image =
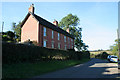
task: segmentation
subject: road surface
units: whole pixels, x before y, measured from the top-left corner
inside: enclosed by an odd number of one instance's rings
[[[72,67],[61,70],[60,70],[53,72],[38,76],[34,77],[35,78],[120,78],[120,73],[117,67],[117,63],[110,63],[106,60],[105,62],[105,60],[97,59],[91,59],[89,62],[82,64],[77,65]]]

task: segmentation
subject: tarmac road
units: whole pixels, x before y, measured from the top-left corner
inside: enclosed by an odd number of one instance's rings
[[[120,73],[117,67],[117,63],[110,63],[106,60],[105,62],[105,60],[97,59],[94,58],[92,59],[88,62],[83,64],[81,64],[68,68],[61,70],[60,70],[53,72],[38,76],[34,77],[35,78],[120,78]]]

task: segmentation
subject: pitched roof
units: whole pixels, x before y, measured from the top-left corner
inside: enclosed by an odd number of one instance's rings
[[[21,25],[21,27],[22,27],[30,15],[30,14],[34,16],[39,22],[40,24],[51,29],[63,34],[74,39],[74,36],[70,34],[64,30],[59,27],[58,27],[44,19],[37,15],[36,14],[28,13],[24,20],[23,21]]]

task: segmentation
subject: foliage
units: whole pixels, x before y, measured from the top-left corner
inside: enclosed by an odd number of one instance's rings
[[[15,34],[11,31],[7,31],[6,34],[7,34],[9,39],[12,40],[14,40]]]
[[[67,51],[55,49],[50,49],[42,47],[36,46],[32,46],[21,44],[5,43],[2,44],[2,49],[4,50],[2,50],[4,54],[2,55],[3,57],[3,64],[6,63],[12,63],[27,62],[33,62],[37,60],[41,61],[48,60],[46,61],[51,60],[55,60],[53,59],[62,60],[73,60],[71,59],[76,60],[80,60],[82,58],[89,58],[89,54],[91,53],[87,52],[76,52],[72,50],[67,50]]]
[[[36,41],[32,41],[32,43],[33,45],[38,46],[38,42]]]
[[[3,32],[2,35],[2,41],[13,42],[15,41],[15,34],[11,31],[6,31],[8,32]]]
[[[80,20],[79,19],[76,15],[69,14],[63,18],[62,19],[59,24],[59,25],[61,28],[65,27],[66,29],[73,26],[77,26],[78,25]]]
[[[21,26],[20,28],[21,22],[20,22],[16,25],[17,24],[13,22],[12,24],[12,28],[14,32],[10,31],[4,32],[2,34],[2,41],[11,42],[19,42],[21,37]]]
[[[78,27],[77,29],[76,26],[78,26],[80,21],[78,17],[76,15],[68,14],[67,16],[63,17],[58,26],[64,29],[65,30],[67,30],[69,27],[70,34],[74,36],[75,39],[74,42],[75,47],[79,50],[77,51],[83,50],[87,50],[88,46],[89,45],[84,45],[86,44],[82,42],[84,41],[80,38],[82,38],[82,33],[81,35],[82,28]]]
[[[105,52],[103,52],[101,56],[102,59],[107,59],[107,57],[109,54]]]
[[[31,42],[29,38],[28,40],[24,41],[24,44],[31,45],[32,45],[32,40]]]
[[[88,51],[87,47],[88,49],[89,46],[84,43],[82,44],[85,44],[81,47],[83,47],[83,51]]]
[[[110,50],[112,51],[112,54],[118,56],[118,40],[116,38],[115,42],[116,42],[114,45],[110,46]]]
[[[95,55],[95,58],[107,59],[107,56],[110,55],[106,52],[102,52],[102,53]]]
[[[13,22],[12,25],[12,30],[14,31],[16,38],[16,40],[18,43],[21,39],[21,25],[20,27],[21,23],[20,21],[16,26],[16,23]]]
[[[24,40],[24,44],[37,46],[39,45],[37,41],[30,41],[30,39],[29,39],[25,41]]]
[[[76,29],[78,28],[74,27],[72,28],[71,26],[70,31],[72,35],[74,35],[75,38],[74,43],[76,48],[80,51],[82,46],[83,46],[83,40],[81,40],[82,35],[81,34],[82,29],[80,28]]]
[[[2,35],[2,41],[8,41],[9,40],[6,34]]]

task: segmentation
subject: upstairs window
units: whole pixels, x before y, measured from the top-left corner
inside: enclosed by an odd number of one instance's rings
[[[70,38],[68,36],[68,42],[70,45]]]
[[[70,38],[68,36],[68,46],[70,50]]]
[[[58,32],[58,40],[60,40],[60,34]]]
[[[74,45],[73,43],[73,39],[71,39],[72,49]]]
[[[64,36],[64,42],[66,42],[66,36]]]
[[[73,39],[71,39],[71,42],[73,42]]]
[[[52,40],[54,37],[54,31],[52,29]]]
[[[46,27],[44,27],[44,36],[46,36]]]
[[[71,39],[71,43],[73,47],[73,39]]]

